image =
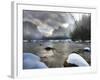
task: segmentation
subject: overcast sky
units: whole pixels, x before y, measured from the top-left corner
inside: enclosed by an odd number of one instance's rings
[[[73,30],[75,26],[75,20],[77,21],[81,20],[82,16],[83,15],[87,15],[89,14],[79,13],[72,13],[56,12],[50,12],[42,11],[38,11],[24,10],[23,13],[23,21],[25,22],[29,22],[36,25],[36,26],[32,26],[35,27],[35,28],[32,28],[34,29],[36,29],[36,31],[31,28],[28,28],[33,25],[25,25],[23,26],[24,30],[24,36],[32,35],[31,36],[31,37],[35,37],[37,36],[35,35],[39,33],[42,35],[37,35],[38,36],[43,37],[41,36],[49,37],[54,36],[54,37],[58,36],[56,37],[61,36],[67,36],[67,38],[72,30],[73,32]],[[33,34],[34,31],[35,31],[36,34],[34,35]]]

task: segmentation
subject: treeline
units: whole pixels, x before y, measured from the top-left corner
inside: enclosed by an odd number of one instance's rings
[[[83,15],[81,20],[77,21],[75,21],[76,23],[75,28],[73,32],[71,32],[71,35],[70,33],[72,40],[76,41],[74,40],[82,40],[83,41],[92,39],[91,38],[91,15]]]

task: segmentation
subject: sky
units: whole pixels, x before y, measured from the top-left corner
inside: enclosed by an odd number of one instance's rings
[[[34,29],[35,29],[37,30],[32,30],[32,26],[33,25],[26,25],[28,26],[24,25],[23,28],[25,29],[24,32],[25,36],[23,37],[28,37],[26,36],[31,35],[30,37],[37,38],[37,36],[44,37],[56,37],[60,36],[65,37],[63,36],[69,37],[71,31],[72,32],[74,29],[75,25],[75,21],[77,21],[81,20],[83,15],[87,15],[88,14],[80,13],[72,13],[58,12],[54,12],[42,11],[38,11],[24,10],[23,13],[23,22],[29,22],[36,25]],[[41,35],[37,35],[39,32]],[[34,33],[33,33],[34,31],[38,31]],[[32,35],[34,34],[37,33],[36,35]],[[31,28],[29,28],[30,26]]]

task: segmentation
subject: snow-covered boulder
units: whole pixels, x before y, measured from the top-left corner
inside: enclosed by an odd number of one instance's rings
[[[23,69],[35,69],[44,68],[48,68],[45,63],[41,62],[40,61],[40,57],[37,56],[31,53],[24,53],[23,58]]]
[[[89,66],[89,65],[84,58],[79,55],[75,53],[73,53],[69,55],[67,60],[66,61],[67,63],[74,64],[80,66]]]
[[[27,59],[31,59],[32,61],[36,60],[35,61],[37,60],[40,61],[40,57],[31,53],[24,53],[23,55],[23,59],[26,60]]]
[[[28,59],[24,60],[23,70],[24,69],[36,69],[45,68],[49,68],[46,66],[47,65],[42,62],[38,61],[32,61],[31,59]]]
[[[88,47],[86,47],[82,50],[89,52],[92,50]]]

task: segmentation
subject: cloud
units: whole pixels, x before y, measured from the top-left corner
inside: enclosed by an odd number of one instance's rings
[[[33,29],[31,25],[31,27],[32,28],[27,28],[27,30],[25,30],[25,34],[24,35],[28,37],[29,36],[33,38],[34,40],[34,38],[38,38],[41,37],[39,38],[45,37],[64,36],[66,37],[69,36],[70,32],[72,32],[74,28],[75,24],[75,19],[77,19],[80,17],[78,16],[79,14],[81,15],[82,13],[78,13],[77,12],[77,17],[75,17],[76,14],[74,13],[68,13],[60,12],[44,11],[36,11],[28,10],[24,10],[23,13],[23,22],[29,22],[37,26],[33,26],[34,27]],[[27,25],[27,27],[30,26],[30,25]],[[25,24],[24,26],[26,26]],[[62,30],[59,30],[60,29]]]
[[[69,24],[67,23],[65,23],[63,24],[62,25],[63,28],[68,28],[69,26]]]
[[[47,37],[52,35],[54,30],[53,28],[46,25],[40,25],[38,26],[37,27],[38,31],[43,35]]]

